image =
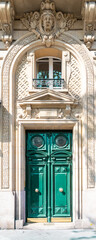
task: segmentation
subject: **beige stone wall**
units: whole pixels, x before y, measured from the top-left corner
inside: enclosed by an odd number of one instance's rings
[[[28,75],[27,70],[28,72],[28,67],[27,54],[25,54],[18,64],[16,71],[16,100],[19,99],[21,99],[29,95],[29,91],[27,90],[29,90]]]
[[[80,70],[78,64],[78,63],[75,58],[71,55],[71,67],[70,65],[71,69],[71,73],[69,81],[69,87],[68,89],[71,94],[77,99],[80,100],[81,98],[82,93],[81,84],[81,75]]]
[[[15,96],[17,101],[20,97],[21,99],[29,94],[28,89],[28,82],[26,70],[28,65],[26,52],[32,48],[32,40],[35,46],[36,39],[38,41],[38,47],[39,43],[42,48],[42,43],[39,39],[39,42],[34,34],[30,33],[23,38],[17,42],[15,46],[15,43],[5,59],[3,67],[2,84],[2,99],[3,103],[2,116],[2,133],[3,131],[2,140],[2,146],[1,150],[2,152],[1,177],[1,189],[10,189],[10,185],[15,177],[11,174],[14,161],[14,166],[16,166],[14,155],[15,154],[11,155],[11,151],[15,148],[15,142],[12,138],[12,133],[15,133],[15,124],[16,118],[14,121]],[[69,80],[69,87],[70,91],[78,100],[81,99],[81,95],[83,98],[83,113],[81,126],[82,138],[76,140],[76,146],[81,142],[82,149],[80,153],[81,154],[83,170],[82,175],[87,171],[87,175],[83,179],[81,189],[86,185],[89,189],[95,187],[95,171],[94,166],[95,162],[94,135],[94,80],[92,60],[90,60],[90,54],[83,45],[71,36],[67,34],[62,34],[58,40],[55,44],[55,47],[59,47],[63,48],[70,47],[66,50],[74,51],[74,58],[72,53],[71,56],[71,65],[72,71],[71,76]],[[12,67],[13,60],[17,64],[17,68],[15,72]],[[17,174],[18,190],[20,186],[19,180],[20,176],[18,172]],[[18,152],[17,161],[18,159],[17,167],[19,170],[19,151]],[[9,87],[12,86],[12,79],[16,82],[12,89]],[[18,61],[18,65],[15,58],[19,54]],[[83,75],[85,75],[85,71],[87,73],[86,78],[83,79]],[[78,166],[76,166],[76,172],[78,177]],[[75,149],[76,155],[78,155],[78,149]],[[21,111],[22,110],[18,109],[18,116]],[[24,150],[21,145],[21,152]],[[83,129],[87,133],[84,135]],[[86,201],[86,196],[84,195],[85,203]],[[86,181],[87,185],[83,182]],[[13,105],[11,107],[11,101]],[[17,147],[19,148],[19,142]],[[78,194],[78,188],[77,190],[77,196]],[[15,89],[16,91],[16,97],[15,94]],[[11,69],[13,74],[11,74]],[[10,148],[10,143],[12,144]],[[18,195],[18,200],[20,197]],[[76,202],[78,203],[78,198]],[[22,203],[20,201],[19,205]],[[22,51],[23,53],[21,57]],[[77,208],[78,211],[78,205]],[[19,214],[16,215],[19,216]]]
[[[15,218],[17,221],[17,225],[22,224],[25,219],[26,206],[25,201],[25,146],[25,133],[26,129],[72,129],[73,133],[73,204],[73,221],[70,226],[80,227],[79,219],[81,222],[83,227],[90,227],[91,222],[96,227],[96,165],[96,149],[95,151],[96,140],[96,88],[96,29],[94,30],[96,4],[88,6],[90,1],[86,1],[86,5],[83,10],[85,13],[83,17],[80,15],[73,25],[71,23],[72,19],[70,19],[68,28],[63,28],[66,21],[62,19],[61,24],[54,25],[55,29],[51,24],[51,30],[48,35],[43,28],[42,23],[39,26],[40,21],[34,25],[34,21],[29,24],[27,20],[28,27],[25,27],[19,17],[15,15],[15,19],[12,28],[12,42],[10,48],[7,50],[2,40],[5,41],[7,36],[10,42],[10,34],[7,32],[8,28],[5,29],[4,35],[2,39],[1,23],[8,25],[11,31],[11,25],[12,21],[10,13],[12,12],[5,7],[5,13],[0,17],[1,21],[0,26],[0,71],[1,75],[0,80],[0,100],[2,100],[2,104],[0,107],[0,207],[0,227],[14,228]],[[68,60],[65,60],[67,68],[70,69],[70,75],[67,76],[68,90],[79,102],[78,107],[74,104],[72,107],[72,112],[70,105],[63,109],[59,108],[59,115],[57,106],[53,112],[46,107],[43,110],[41,105],[41,116],[38,112],[38,105],[36,109],[32,109],[32,114],[30,114],[30,110],[33,105],[26,107],[27,117],[24,115],[20,117],[22,109],[19,104],[18,100],[33,94],[31,86],[30,76],[34,77],[31,72],[28,79],[28,66],[33,64],[32,59],[32,50],[37,51],[39,48],[41,53],[43,48],[49,49],[46,47],[57,49],[57,55],[61,58],[62,50],[66,52],[63,56]],[[84,45],[84,35],[90,45],[90,52]],[[71,112],[70,115],[63,116],[64,110]],[[54,13],[55,23],[57,23],[56,16],[58,14]],[[94,55],[94,68],[93,67],[93,59]],[[54,113],[54,120],[51,119]],[[30,83],[30,93],[29,90],[29,81]],[[6,16],[10,16],[7,20]],[[60,96],[63,96],[62,91]],[[66,54],[70,52],[69,56]],[[92,25],[90,29],[90,24]]]
[[[10,134],[10,123],[12,123],[12,119],[14,119],[14,114],[13,116],[10,112],[10,104],[11,106],[10,100],[10,96],[9,98],[10,92],[10,87],[9,72],[10,66],[17,52],[21,50],[23,46],[27,44],[27,40],[26,38],[22,41],[21,39],[21,43],[16,45],[13,45],[13,48],[11,52],[10,51],[6,58],[4,67],[3,68],[2,85],[2,104],[3,102],[2,111],[2,153],[3,159],[2,157],[1,174],[1,180],[2,178],[1,187],[2,189],[6,189],[10,188],[12,182],[10,180],[10,175],[9,170],[10,162],[9,158],[10,150],[10,142],[12,141],[12,137]],[[30,39],[29,41],[31,42],[35,40],[36,38],[33,33],[29,38]],[[13,92],[12,94],[14,99],[15,94]],[[14,112],[13,108],[12,111]],[[12,104],[13,104],[13,100],[14,101],[13,99]]]

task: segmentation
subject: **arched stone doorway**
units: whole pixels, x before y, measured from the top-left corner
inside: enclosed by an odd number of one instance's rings
[[[12,191],[16,191],[16,221],[25,221],[26,204],[25,203],[25,143],[24,139],[26,129],[51,130],[53,129],[58,130],[62,130],[69,129],[73,130],[73,204],[73,215],[72,222],[74,223],[79,220],[83,218],[82,197],[85,193],[83,192],[87,187],[87,179],[83,182],[83,191],[81,184],[81,175],[86,175],[86,173],[90,175],[90,167],[88,173],[86,170],[86,164],[91,154],[87,144],[92,144],[93,151],[94,150],[92,138],[88,137],[87,133],[90,134],[90,118],[88,121],[88,115],[90,112],[90,104],[88,95],[93,103],[93,87],[90,91],[90,78],[92,87],[93,85],[93,71],[91,67],[91,61],[88,56],[88,52],[85,46],[84,46],[78,41],[74,38],[67,34],[62,34],[58,40],[54,41],[52,47],[60,50],[65,50],[69,51],[79,64],[79,68],[81,76],[81,93],[82,111],[77,111],[74,118],[70,114],[70,118],[57,118],[57,114],[55,120],[55,128],[54,125],[54,120],[48,117],[43,119],[22,117],[18,116],[21,114],[20,106],[21,102],[18,100],[18,115],[16,119],[16,111],[15,99],[16,93],[15,89],[16,73],[18,66],[18,64],[21,60],[26,52],[32,51],[37,49],[44,48],[44,46],[40,40],[37,40],[35,34],[30,33],[32,34],[28,34],[18,41],[10,48],[8,53],[5,59],[2,70],[3,82],[5,81],[8,86],[10,85],[9,91],[6,95],[6,100],[5,98],[4,85],[2,85],[3,93],[3,102],[4,106],[7,111],[2,110],[3,119],[7,119],[8,130],[6,132],[6,138],[10,139],[6,146],[7,150],[8,158],[5,165],[9,165],[6,171],[6,182],[2,183],[4,188],[8,187]],[[54,95],[51,91],[50,96],[53,97],[53,103],[54,101]],[[92,121],[91,122],[91,135],[93,130]],[[92,116],[93,118],[93,110],[91,105]],[[47,97],[49,93],[48,91],[45,93]],[[27,92],[25,87],[25,98]],[[64,102],[64,106],[69,103]],[[3,130],[3,137],[5,136],[4,133],[4,127]],[[28,105],[27,98],[25,103]],[[31,97],[31,94],[28,94],[28,97]],[[89,185],[95,183],[90,183],[88,180]],[[4,151],[4,143],[2,149]],[[39,93],[37,97],[39,100]],[[16,167],[16,173],[15,170],[15,165]],[[31,109],[26,109],[29,111]],[[92,94],[89,92],[92,91]],[[10,151],[10,155],[8,154]]]

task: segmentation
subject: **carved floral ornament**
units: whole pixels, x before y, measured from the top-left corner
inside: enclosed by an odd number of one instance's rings
[[[18,116],[18,120],[24,120],[41,119],[56,119],[73,120],[78,120],[82,118],[82,108],[75,108],[70,105],[66,105],[64,108],[50,109],[38,108],[32,109],[32,106],[31,105],[27,105],[27,106],[22,107],[21,112]]]
[[[84,43],[85,43],[87,48],[90,50],[91,47],[93,42],[94,42],[95,38],[94,30],[96,27],[96,0],[94,1],[88,0],[90,1],[83,0],[82,15],[82,17],[84,21]]]
[[[56,12],[55,8],[55,4],[52,0],[52,3],[50,0],[46,0],[41,2],[40,12],[35,12],[25,13],[23,17],[21,20],[23,24],[29,31],[33,31],[38,36],[36,37],[42,39],[42,42],[48,47],[50,47],[52,44],[54,40],[54,38],[58,37],[62,32],[67,31],[69,30],[76,20],[76,18],[74,18],[72,14],[64,14],[61,12]]]
[[[2,40],[4,43],[6,47],[6,49],[8,49],[12,41],[12,37],[13,25],[12,27],[13,23],[15,14],[13,0],[9,0],[11,1],[1,1],[0,4],[0,21],[2,29]]]

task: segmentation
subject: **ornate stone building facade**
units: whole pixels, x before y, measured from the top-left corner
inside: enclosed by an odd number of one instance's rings
[[[33,222],[62,222],[62,227],[77,228],[96,227],[96,153],[95,149],[96,141],[96,130],[95,126],[96,122],[96,102],[95,97],[96,85],[95,81],[96,77],[96,43],[95,39],[96,31],[96,1],[78,1],[74,0],[69,4],[69,0],[55,0],[54,2],[50,0],[32,2],[26,0],[23,5],[23,0],[9,1],[0,1],[0,85],[1,88],[0,93],[0,228],[23,228],[24,223]]]

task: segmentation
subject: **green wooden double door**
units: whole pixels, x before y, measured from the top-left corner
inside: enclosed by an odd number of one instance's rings
[[[26,131],[26,197],[27,221],[46,221],[51,222],[67,221],[71,221],[72,205],[72,164],[72,135],[71,131],[45,131],[47,132],[41,131]]]

